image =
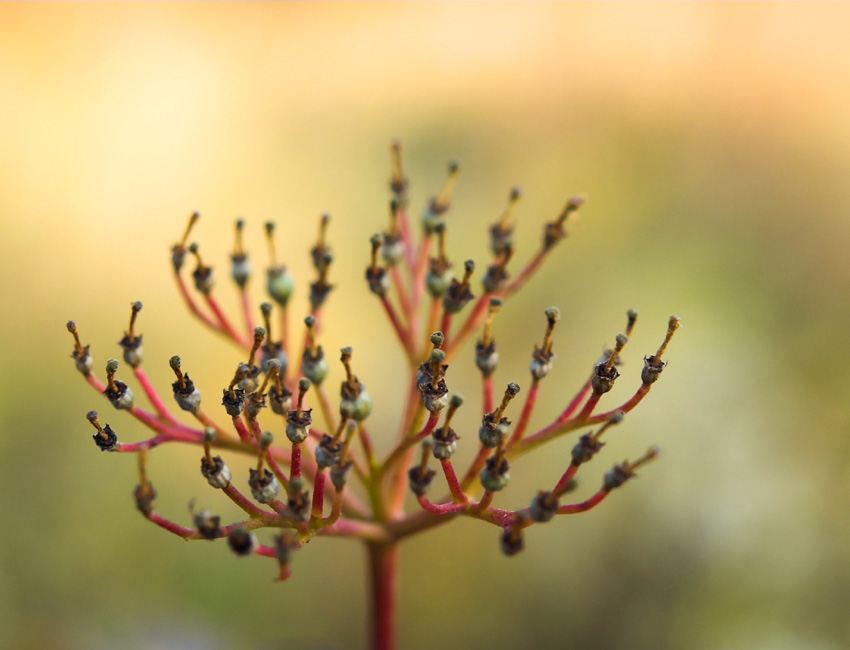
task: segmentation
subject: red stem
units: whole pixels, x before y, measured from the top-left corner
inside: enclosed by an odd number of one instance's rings
[[[444,309],[440,329],[444,336],[443,348],[448,349],[449,347],[449,336],[452,319],[452,313]]]
[[[535,380],[527,394],[525,402],[519,419],[513,433],[505,446],[509,447],[522,439],[522,437],[527,427],[530,417],[535,405],[539,387],[539,381]]]
[[[558,493],[562,490],[565,489],[570,480],[574,477],[581,465],[571,462],[567,469],[557,483],[552,492]]]
[[[468,500],[465,494],[463,493],[452,465],[450,459],[441,459],[440,462],[453,498],[456,503],[466,503]]]
[[[397,543],[369,543],[367,547],[369,557],[371,584],[372,606],[371,610],[372,628],[372,649],[377,650],[395,650],[397,646],[395,621],[397,596],[397,581],[398,547]]]
[[[301,443],[292,443],[291,462],[290,464],[291,468],[291,477],[293,478],[300,477],[301,473]]]
[[[563,412],[557,417],[556,422],[560,423],[566,421],[584,400],[591,389],[591,379],[588,379],[579,391],[565,408]]]
[[[157,393],[146,374],[141,367],[133,368],[134,375],[157,413],[161,417],[176,425],[180,424],[174,415],[170,413],[167,407]]]
[[[601,396],[594,393],[589,398],[582,409],[578,414],[575,419],[578,421],[582,421],[587,419],[591,415]]]
[[[212,294],[204,294],[205,300],[210,308],[214,313],[219,324],[219,329],[222,331],[236,343],[242,347],[250,350],[252,342],[240,336],[229,320]]]
[[[493,387],[492,376],[483,377],[482,385],[483,383],[483,410],[485,414],[493,411]]]
[[[401,343],[412,363],[413,362],[414,346],[409,332],[403,326],[394,308],[386,296],[381,296],[380,300]]]
[[[428,512],[438,515],[443,515],[457,512],[463,509],[465,505],[456,503],[439,504],[435,504],[429,501],[425,495],[417,495],[417,500],[421,507]]]
[[[249,337],[253,337],[254,331],[254,324],[251,311],[250,297],[248,291],[243,287],[240,291],[241,303],[246,329]]]
[[[151,521],[161,527],[183,538],[187,538],[194,535],[196,531],[193,529],[181,526],[163,517],[156,512],[152,512],[146,517]]]
[[[190,312],[206,326],[220,333],[223,333],[219,326],[210,318],[202,312],[189,291],[184,279],[180,273],[176,271],[175,276],[179,291]]]
[[[319,470],[315,478],[314,485],[311,512],[312,519],[319,519],[322,517],[324,500],[324,490],[326,473],[323,469]]]
[[[575,504],[562,505],[558,507],[558,514],[574,514],[584,512],[598,505],[610,492],[603,487],[588,499],[582,502]]]

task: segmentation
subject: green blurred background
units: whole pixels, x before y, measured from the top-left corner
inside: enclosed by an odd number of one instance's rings
[[[321,211],[334,214],[329,238],[336,253],[325,346],[354,345],[358,373],[376,400],[371,429],[384,450],[392,439],[403,360],[362,280],[370,235],[386,222],[389,139],[402,139],[414,207],[440,187],[451,156],[464,164],[451,211],[450,256],[486,260],[485,226],[501,212],[511,184],[522,185],[515,270],[537,248],[542,222],[555,216],[568,195],[587,191],[590,199],[569,239],[496,321],[503,362],[495,381],[527,383],[528,354],[543,333],[543,308],[561,306],[556,368],[544,385],[535,423],[542,425],[563,404],[634,306],[642,313],[611,406],[633,392],[641,356],[655,351],[671,312],[683,318],[664,377],[583,475],[579,496],[591,493],[605,468],[658,442],[665,456],[594,512],[531,529],[524,553],[510,560],[499,554],[496,528],[464,520],[410,541],[402,548],[401,647],[833,650],[850,646],[848,378],[841,363],[848,325],[850,174],[850,6],[843,4],[107,4],[0,4],[0,190],[3,357],[0,452],[0,624],[5,648],[362,648],[365,631],[364,557],[354,542],[319,539],[297,555],[291,581],[273,585],[270,561],[234,558],[223,543],[184,543],[145,522],[133,508],[134,458],[96,452],[83,413],[97,407],[125,441],[142,438],[145,430],[103,404],[73,369],[65,320],[75,318],[99,368],[118,348],[131,300],[142,300],[147,372],[167,390],[169,356],[179,352],[207,397],[227,381],[239,354],[194,323],[181,306],[169,274],[168,251],[192,209],[205,215],[194,236],[219,272],[222,301],[236,306],[225,278],[234,217],[247,218],[249,251],[262,264],[261,222],[279,220],[281,250],[301,284],[296,306],[304,310],[309,247]],[[197,473],[198,449],[166,447],[153,452],[149,467],[163,513],[187,524],[188,500],[234,515]],[[551,485],[565,465],[572,440],[566,439],[514,464],[511,483],[496,505],[522,507],[536,489]],[[466,393],[460,458],[472,454],[478,386],[467,351],[451,370],[452,388]]]

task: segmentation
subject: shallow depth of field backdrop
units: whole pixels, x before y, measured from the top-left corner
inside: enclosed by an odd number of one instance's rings
[[[233,219],[247,218],[249,251],[258,267],[265,262],[260,224],[271,218],[281,224],[280,248],[300,284],[294,311],[304,310],[310,246],[321,211],[333,213],[329,239],[337,255],[323,341],[329,352],[353,344],[357,371],[374,398],[373,433],[386,450],[397,414],[401,356],[363,279],[370,235],[386,223],[389,139],[402,139],[414,213],[440,185],[451,156],[463,164],[450,218],[449,255],[486,261],[485,226],[500,213],[511,184],[522,185],[515,270],[536,249],[543,221],[556,215],[569,194],[588,192],[581,220],[526,290],[508,303],[496,323],[503,362],[495,380],[528,385],[527,362],[549,304],[562,308],[555,370],[543,385],[535,423],[543,424],[582,381],[600,350],[623,326],[626,308],[642,312],[612,404],[635,390],[641,355],[653,352],[672,312],[685,324],[669,349],[669,368],[648,399],[611,436],[602,456],[582,471],[580,496],[591,492],[609,465],[658,442],[666,454],[595,511],[531,529],[524,553],[510,560],[499,554],[496,528],[462,520],[406,543],[402,550],[401,641],[404,648],[461,647],[765,649],[837,650],[850,644],[848,381],[844,363],[848,328],[850,177],[850,7],[838,4],[352,4],[78,5],[0,4],[0,283],[3,372],[0,376],[0,627],[6,648],[361,648],[365,634],[364,558],[356,544],[320,538],[296,555],[290,582],[274,585],[271,561],[233,557],[224,543],[185,543],[144,521],[133,508],[134,457],[98,453],[83,414],[96,407],[127,441],[146,435],[139,425],[107,407],[73,369],[65,320],[75,318],[99,369],[117,349],[132,300],[142,300],[147,372],[167,392],[171,379],[166,359],[179,352],[202,390],[210,411],[239,356],[193,322],[177,300],[167,254],[192,209],[204,214],[194,236],[218,271],[221,299],[236,306],[226,278]],[[186,523],[188,501],[233,514],[198,473],[198,449],[166,447],[152,453],[149,467],[163,513]],[[571,439],[514,464],[512,485],[496,502],[514,508],[555,480],[567,462]],[[461,458],[473,452],[479,388],[468,352],[451,368],[449,388],[463,392]]]

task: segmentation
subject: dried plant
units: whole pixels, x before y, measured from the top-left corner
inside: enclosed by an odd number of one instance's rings
[[[372,642],[375,649],[394,649],[398,543],[462,515],[497,526],[502,551],[510,557],[523,549],[526,528],[593,508],[659,452],[654,447],[636,461],[623,461],[605,473],[600,489],[584,501],[563,504],[579,469],[605,445],[601,438],[646,396],[666,365],[662,357],[680,319],[671,316],[662,345],[643,362],[639,386],[632,397],[617,407],[597,413],[598,402],[619,377],[619,360],[638,316],[629,309],[626,329],[593,365],[587,380],[547,426],[527,433],[541,383],[552,369],[558,308],[546,308],[544,340],[532,349],[529,386],[515,424],[506,416],[522,389],[510,381],[500,399],[494,401],[493,375],[499,358],[493,322],[504,301],[521,289],[564,236],[566,225],[584,203],[583,197],[572,197],[555,220],[544,225],[541,247],[514,278],[506,270],[514,252],[512,216],[521,192],[513,188],[502,216],[488,228],[493,259],[483,275],[481,296],[472,295],[473,260],[464,261],[461,277],[456,277],[445,246],[449,200],[461,167],[451,162],[445,188],[424,208],[418,245],[412,237],[399,143],[392,143],[389,224],[386,231],[370,238],[371,256],[365,272],[367,287],[380,303],[408,360],[408,380],[399,386],[405,405],[397,430],[374,433],[395,438],[394,448],[380,459],[366,424],[373,402],[356,372],[352,347],[340,348],[345,374],[335,409],[325,382],[330,367],[319,339],[323,306],[333,287],[327,280],[334,257],[327,241],[328,215],[321,216],[318,240],[309,253],[317,275],[309,294],[311,308],[298,358],[290,332],[290,300],[295,285],[290,271],[275,257],[275,223],[265,224],[270,259],[266,274],[267,301],[258,306],[263,325],[254,327],[254,305],[247,291],[252,269],[242,242],[243,220],[237,221],[231,275],[240,295],[244,327],[235,325],[214,296],[214,274],[189,236],[200,215],[193,214],[171,257],[174,276],[187,309],[204,325],[243,350],[246,356],[224,388],[221,402],[233,428],[224,427],[202,408],[201,394],[177,355],[168,361],[176,377],[171,389],[177,406],[195,420],[189,425],[171,412],[142,370],[143,346],[135,325],[142,303],[132,302],[129,328],[120,342],[124,359],[153,410],[139,407],[128,384],[117,378],[119,361],[108,359],[105,384],[95,375],[89,345],[83,346],[73,320],[66,324],[74,339],[73,359],[80,374],[117,409],[124,410],[155,432],[151,439],[121,443],[115,430],[93,411],[87,413],[97,447],[104,451],[138,454],[139,482],[134,493],[138,509],[151,522],[189,541],[226,538],[234,554],[267,556],[277,563],[279,580],[289,577],[292,555],[313,537],[331,536],[356,538],[366,545],[370,559]],[[145,469],[148,450],[175,441],[201,445],[200,471],[210,485],[235,503],[247,517],[227,525],[208,510],[193,511],[190,527],[168,519],[155,510],[156,493]],[[578,429],[587,429],[573,448],[570,461],[551,489],[538,491],[525,509],[509,510],[493,507],[494,496],[508,484],[510,463],[523,454]],[[460,437],[450,425],[464,398],[448,389],[448,365],[475,332],[474,360],[482,379],[483,411],[478,433],[478,453],[459,475],[451,461]],[[242,453],[257,458],[247,477],[234,478],[222,455]],[[448,495],[431,501],[427,494],[439,472]],[[195,258],[193,293],[183,270],[188,254]],[[267,527],[277,532],[270,544],[259,543],[254,532]],[[419,508],[405,511],[405,490],[412,490]],[[384,369],[362,372],[363,376],[393,376]],[[314,422],[313,406],[320,413],[320,424]],[[439,470],[428,467],[434,457]]]

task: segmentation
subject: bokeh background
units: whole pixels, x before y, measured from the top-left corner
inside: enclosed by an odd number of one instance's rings
[[[291,581],[273,585],[274,566],[263,558],[236,559],[223,544],[185,543],[144,522],[133,507],[134,458],[96,452],[84,412],[98,407],[126,441],[146,435],[134,421],[108,410],[73,369],[65,320],[74,317],[99,366],[118,351],[131,300],[142,300],[147,372],[167,391],[170,355],[179,353],[208,397],[228,380],[239,353],[196,325],[181,306],[171,280],[167,253],[192,209],[205,215],[194,236],[219,272],[222,302],[236,306],[225,276],[234,218],[249,220],[248,249],[262,265],[261,223],[270,218],[281,223],[280,248],[301,284],[295,305],[304,310],[309,246],[321,211],[331,211],[335,290],[327,308],[326,348],[354,345],[358,372],[376,400],[372,428],[383,450],[393,438],[403,360],[362,280],[370,235],[386,222],[389,141],[401,138],[415,207],[440,187],[449,157],[464,165],[453,203],[448,249],[453,259],[486,259],[485,227],[501,212],[510,186],[521,185],[516,269],[537,247],[541,228],[575,192],[590,195],[580,222],[525,291],[510,301],[496,323],[504,358],[496,380],[527,383],[528,354],[543,332],[543,308],[561,306],[556,368],[544,385],[535,424],[543,425],[580,384],[600,350],[623,326],[626,308],[642,312],[611,405],[634,391],[641,356],[655,350],[671,312],[683,318],[663,379],[583,475],[579,496],[591,493],[609,465],[658,442],[666,455],[594,512],[531,529],[523,555],[501,557],[496,528],[465,520],[407,542],[402,551],[401,647],[835,650],[850,646],[848,379],[844,367],[849,312],[850,174],[850,7],[844,4],[466,4],[1,4],[0,9],[0,237],[2,360],[0,411],[0,628],[7,648],[363,648],[365,632],[364,556],[356,543],[319,539],[297,555]],[[197,473],[197,449],[165,447],[152,454],[150,468],[162,513],[187,523],[189,499],[233,516]],[[519,507],[563,470],[572,441],[566,439],[515,464],[512,484],[496,505]],[[460,457],[471,455],[479,386],[467,352],[452,368],[452,388],[467,394]]]

